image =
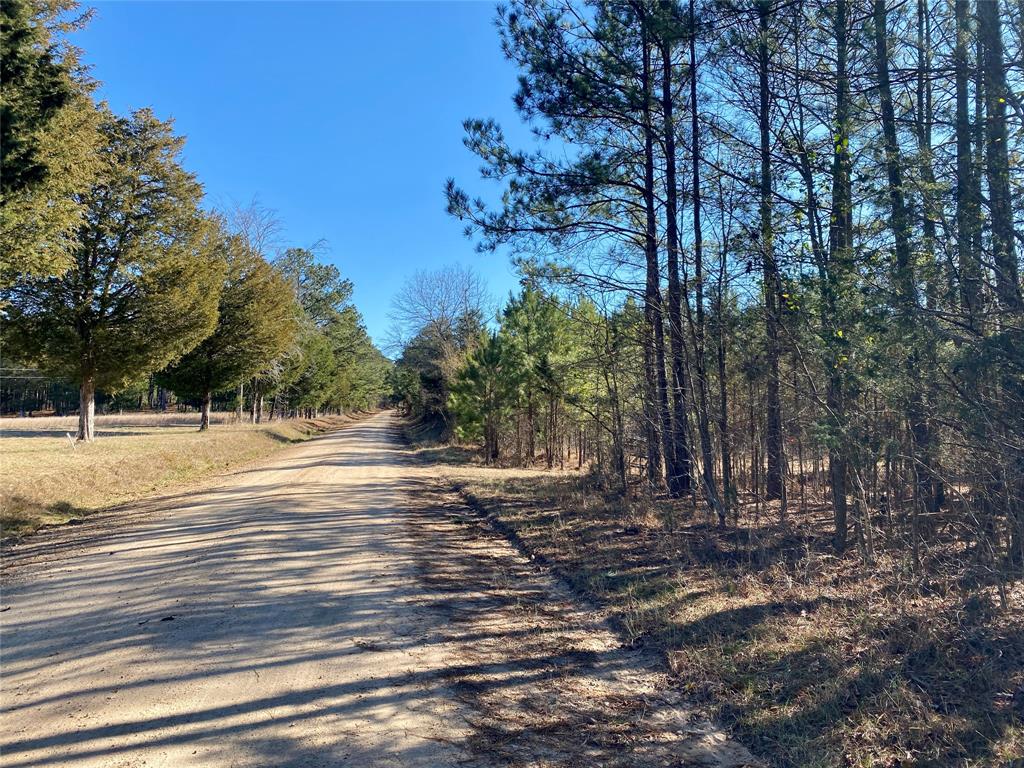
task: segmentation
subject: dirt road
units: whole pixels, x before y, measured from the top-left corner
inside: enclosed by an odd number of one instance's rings
[[[204,490],[152,500],[128,512],[40,535],[6,556],[2,619],[3,705],[0,766],[340,766],[557,765],[747,765],[751,757],[685,710],[647,659],[624,647],[591,613],[478,521],[467,526],[463,510],[437,490],[433,471],[401,446],[394,415],[386,414],[282,452],[263,466],[230,475]]]

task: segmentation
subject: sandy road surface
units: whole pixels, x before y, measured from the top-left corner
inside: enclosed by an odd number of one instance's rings
[[[747,765],[748,755],[659,693],[665,682],[560,592],[557,585],[499,538],[450,519],[453,501],[434,490],[432,468],[414,462],[398,441],[395,418],[388,413],[284,451],[266,464],[225,478],[207,489],[135,505],[131,513],[37,536],[6,557],[2,610],[2,716],[0,766],[23,766],[346,766],[551,765]]]
[[[437,621],[419,606],[412,538],[400,521],[418,481],[402,459],[386,413],[374,419],[285,451],[265,466],[233,476],[218,488],[156,501],[135,518],[90,539],[87,529],[42,537],[10,558],[3,598],[3,721],[0,760],[3,766],[52,766],[449,765],[461,756],[448,742],[436,740],[451,708],[435,672],[444,666],[447,649],[432,640]]]

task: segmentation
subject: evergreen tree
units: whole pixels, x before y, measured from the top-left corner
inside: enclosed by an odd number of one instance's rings
[[[303,248],[289,248],[275,261],[275,265],[292,286],[298,300],[307,317],[314,325],[321,327],[332,321],[336,315],[350,302],[353,289],[351,281],[343,278],[338,268],[333,265],[319,263],[311,250]]]
[[[147,109],[123,119],[104,112],[102,129],[105,140],[99,179],[82,198],[87,213],[75,248],[73,266],[59,277],[23,277],[2,292],[8,314],[4,340],[16,353],[34,361],[49,374],[68,378],[80,386],[79,440],[93,440],[96,388],[114,391],[147,374],[160,369],[197,345],[214,329],[224,264],[217,251],[216,226],[198,210],[202,188],[192,175],[183,170],[178,159],[184,140],[173,135],[170,123],[158,120]]]
[[[83,195],[98,171],[98,151],[102,138],[98,129],[100,117],[90,98],[91,85],[77,62],[76,51],[62,39],[63,34],[83,24],[86,17],[64,21],[76,5],[35,0],[5,0],[0,6],[0,155],[3,159],[3,172],[0,176],[0,251],[3,255],[0,284],[9,285],[19,274],[42,276],[61,273],[70,266],[84,207]]]
[[[254,253],[239,236],[224,238],[227,268],[219,299],[217,324],[212,334],[158,376],[160,383],[183,397],[196,397],[202,400],[200,431],[208,429],[212,394],[233,387],[267,368],[293,344],[298,328],[298,309],[290,286],[282,275],[258,254]]]
[[[490,464],[497,460],[500,452],[499,437],[500,425],[514,401],[520,363],[516,358],[515,352],[499,334],[485,332],[473,351],[468,355],[465,365],[457,374],[451,389],[451,409],[457,420],[459,436],[464,439],[483,439],[485,460]]]

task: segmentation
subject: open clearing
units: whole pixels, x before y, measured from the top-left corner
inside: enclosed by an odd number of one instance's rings
[[[315,420],[293,419],[256,425],[236,422],[232,413],[213,414],[214,427],[206,433],[197,432],[198,414],[151,413],[97,417],[99,440],[75,445],[66,435],[75,433],[77,417],[46,417],[3,419],[0,423],[2,455],[0,462],[0,531],[5,538],[23,535],[46,525],[61,524],[103,508],[132,501],[161,490],[167,490],[268,455],[290,443],[299,442],[323,430],[350,423],[353,417],[333,416]]]
[[[5,766],[197,766],[690,765],[735,766],[755,764],[749,754],[688,711],[651,658],[620,643],[590,606],[576,604],[563,588],[435,485],[436,471],[400,444],[396,417],[383,412],[370,420],[281,451],[266,465],[241,471],[204,490],[148,500],[124,515],[94,517],[80,526],[45,531],[15,547],[5,563],[3,740],[0,761]]]

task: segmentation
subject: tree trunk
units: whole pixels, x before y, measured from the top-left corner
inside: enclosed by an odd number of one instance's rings
[[[548,414],[545,441],[546,446],[545,451],[546,468],[549,470],[553,468],[556,436],[556,396],[553,392],[549,393]]]
[[[922,193],[922,210],[923,258],[927,259],[925,274],[926,307],[930,310],[936,310],[938,301],[937,271],[935,255],[936,237],[936,221],[941,217],[935,199],[935,177],[932,162],[932,116],[931,27],[925,0],[918,0],[918,101],[917,134],[922,178],[924,182]],[[927,495],[929,511],[936,512],[942,506],[945,496],[945,487],[939,478],[941,474],[938,453],[934,445],[934,437],[929,435],[929,451],[928,464],[931,469],[928,481],[931,485]],[[924,379],[921,394],[924,412],[934,412],[935,386],[931,379]]]
[[[721,257],[721,268],[717,296],[718,333],[717,344],[717,361],[720,405],[719,420],[721,467],[723,494],[723,505],[728,513],[738,500],[732,473],[728,410],[729,403],[727,383],[725,301],[725,282],[727,255],[723,249]]]
[[[972,132],[969,114],[969,87],[970,65],[968,47],[970,36],[968,16],[968,0],[955,0],[956,38],[954,53],[955,82],[956,192],[957,257],[960,274],[961,301],[970,327],[978,332],[978,316],[981,306],[983,275],[978,253],[981,231],[979,182],[972,156]]]
[[[614,471],[621,485],[621,490],[624,497],[628,497],[629,491],[624,443],[624,427],[618,383],[615,367],[609,330],[609,323],[603,323],[605,352],[608,356],[608,365],[601,367],[606,387],[609,393],[613,420],[612,439],[612,448]]]
[[[1012,311],[1021,311],[1024,307],[1021,294],[1020,279],[1015,252],[1013,221],[1009,175],[1006,116],[1007,87],[998,0],[979,0],[977,7],[979,39],[982,43],[984,55],[981,65],[985,84],[985,107],[986,167],[989,190],[993,258],[996,281],[996,291],[1002,306]]]
[[[210,423],[210,417],[212,398],[212,393],[209,389],[204,392],[201,407],[201,417],[199,431],[205,431],[209,429]]]
[[[691,321],[696,377],[698,431],[701,449],[703,488],[706,502],[716,515],[720,526],[726,524],[726,511],[721,501],[714,473],[714,460],[710,429],[708,381],[705,359],[704,287],[702,219],[700,165],[701,161],[700,138],[698,121],[697,68],[695,37],[695,16],[694,1],[689,2],[689,80],[691,104],[692,178],[695,284],[696,327]]]
[[[766,324],[766,355],[768,366],[767,380],[766,449],[768,465],[764,497],[769,500],[782,499],[784,494],[785,470],[784,441],[780,396],[779,295],[781,291],[779,272],[774,253],[774,239],[769,124],[769,54],[768,43],[771,6],[770,0],[758,0],[757,6],[759,25],[758,46],[760,158],[760,218]]]
[[[239,382],[238,387],[236,410],[236,422],[241,423],[243,418],[244,396],[244,382]]]
[[[536,407],[533,394],[531,391],[527,396],[528,397],[527,404],[528,408],[527,413],[528,428],[527,441],[528,458],[531,465],[536,458],[536,427],[535,423],[536,417]]]
[[[90,442],[94,440],[95,422],[95,384],[92,376],[88,375],[83,378],[80,387],[80,402],[77,441]]]
[[[679,274],[679,240],[677,218],[676,157],[672,86],[671,45],[669,39],[663,39],[661,50],[662,56],[662,107],[664,123],[665,157],[665,204],[670,345],[671,390],[672,394],[671,450],[668,454],[668,485],[671,496],[678,498],[689,492],[692,462],[688,442],[686,377],[682,328],[682,304]]]
[[[847,499],[846,411],[841,339],[833,325],[842,322],[838,312],[837,297],[846,276],[852,269],[852,205],[851,158],[849,146],[850,130],[850,91],[847,64],[848,49],[847,0],[837,0],[835,8],[835,35],[837,51],[836,79],[837,83],[836,128],[834,143],[832,192],[832,212],[829,237],[829,261],[821,273],[824,311],[822,331],[827,351],[828,375],[826,393],[826,403],[835,433],[829,448],[829,480],[834,522],[833,547],[838,554],[844,552],[847,545],[848,520]]]
[[[659,265],[656,229],[657,223],[655,207],[653,130],[651,122],[651,65],[646,18],[641,15],[643,65],[642,80],[644,152],[644,200],[646,223],[644,242],[646,273],[644,300],[644,363],[645,387],[644,408],[646,425],[647,475],[650,486],[655,489],[663,488],[662,442],[667,411],[667,398],[663,358],[664,354]]]
[[[874,0],[873,7],[876,63],[883,132],[883,141],[894,238],[894,279],[904,336],[909,347],[906,372],[910,383],[910,392],[907,403],[907,416],[913,440],[913,460],[911,469],[915,488],[915,514],[919,504],[930,510],[934,510],[935,496],[932,484],[931,457],[934,451],[933,441],[924,406],[920,381],[919,331],[916,322],[919,307],[910,236],[910,222],[903,191],[902,160],[899,148],[889,72],[887,37],[887,19],[886,0]]]

